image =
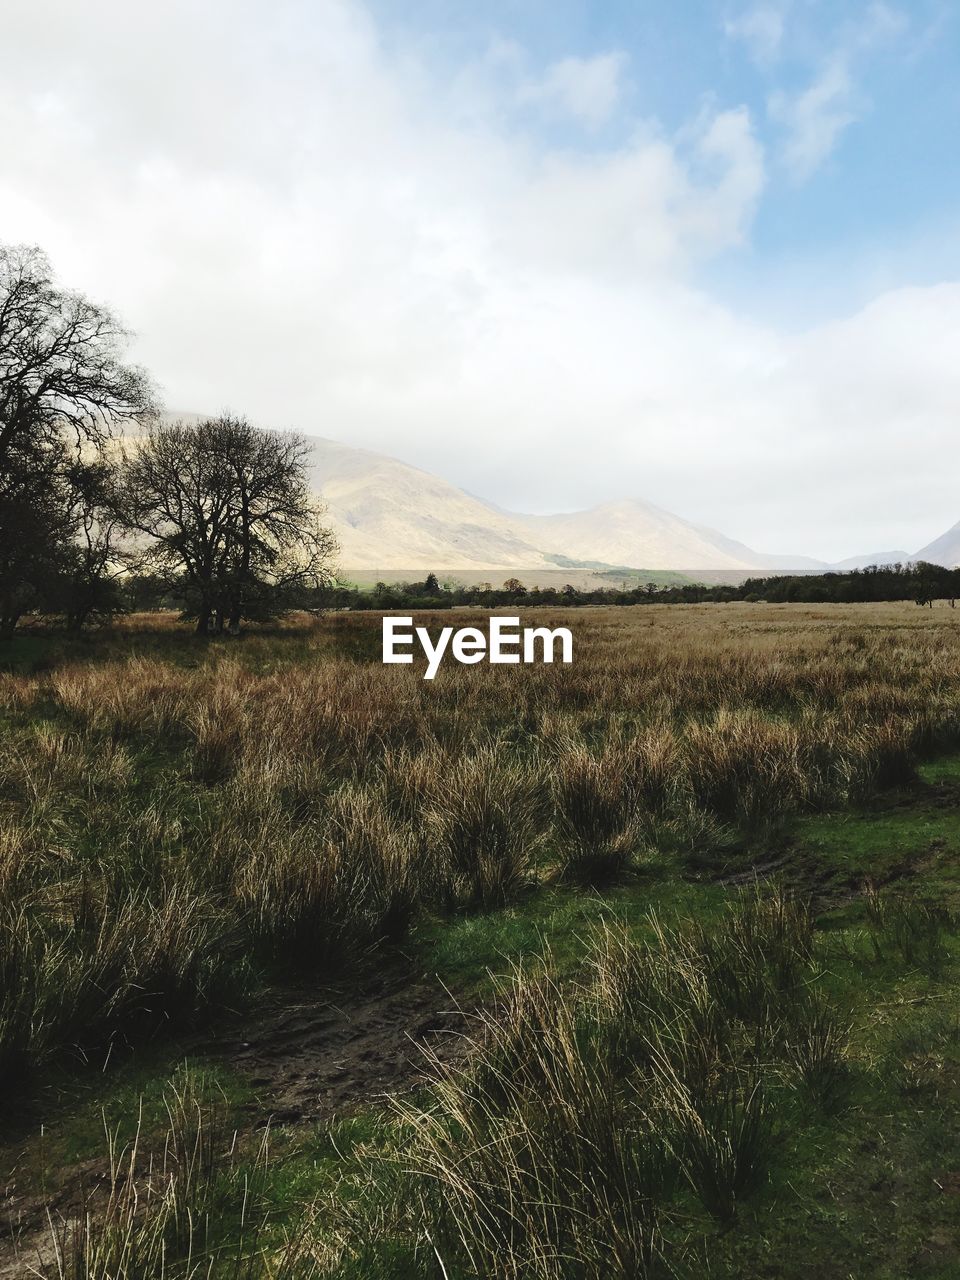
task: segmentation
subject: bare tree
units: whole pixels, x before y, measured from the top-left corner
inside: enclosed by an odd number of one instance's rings
[[[215,449],[211,422],[191,426],[178,422],[172,426],[154,427],[144,440],[131,442],[122,465],[118,491],[118,510],[126,527],[148,539],[138,567],[164,575],[181,573],[198,601],[197,634],[205,634],[220,602],[220,573],[228,553],[230,508],[228,470]]]
[[[132,552],[125,540],[116,497],[116,466],[103,460],[90,463],[74,463],[70,470],[70,489],[73,513],[73,537],[61,556],[61,568],[50,601],[65,617],[69,630],[79,630],[92,619],[106,619],[118,612],[122,605],[121,583],[131,564]]]
[[[299,437],[258,430],[243,419],[224,416],[189,425],[182,422],[153,429],[145,440],[132,443],[122,470],[120,508],[125,525],[151,540],[142,557],[143,569],[182,575],[195,602],[198,635],[228,625],[236,633],[244,618],[268,616],[290,606],[297,590],[326,583],[337,542],[322,522],[322,511],[310,494],[306,479],[307,444]]]
[[[322,511],[307,487],[308,444],[296,434],[268,432],[252,427],[246,419],[224,416],[216,421],[218,441],[230,473],[232,485],[231,545],[223,573],[230,631],[238,631],[243,617],[255,612],[272,612],[291,600],[294,594],[305,587],[319,588],[329,582],[331,562],[338,549],[333,533],[322,523]]]
[[[0,246],[0,474],[13,445],[27,438],[39,442],[58,440],[65,427],[72,428],[78,441],[101,442],[114,421],[137,418],[153,409],[153,394],[145,371],[125,363],[122,357],[129,336],[110,311],[56,285],[46,256],[35,246]]]
[[[65,480],[69,459],[65,445],[41,449],[27,439],[10,453],[6,470],[0,477],[0,637],[12,635],[20,617],[43,604],[62,567],[62,554],[75,532],[72,496]]]
[[[0,246],[0,603],[0,629],[11,631],[20,613],[36,604],[43,582],[79,534],[77,494],[70,487],[102,449],[114,423],[152,413],[154,400],[146,373],[122,360],[128,335],[109,311],[55,284],[48,261],[38,248]]]

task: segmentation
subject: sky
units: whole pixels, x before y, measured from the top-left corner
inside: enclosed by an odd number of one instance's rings
[[[955,0],[484,0],[171,0],[146,6],[123,0],[4,0],[0,53],[0,241],[41,244],[63,282],[114,308],[134,333],[130,356],[149,368],[171,410],[244,413],[262,426],[289,428],[392,454],[510,509],[545,513],[640,497],[767,552],[801,553],[832,561],[860,553],[918,549],[960,519],[960,10]]]

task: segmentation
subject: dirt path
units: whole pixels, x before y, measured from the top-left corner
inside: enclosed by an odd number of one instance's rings
[[[254,1126],[305,1123],[348,1113],[356,1107],[414,1086],[423,1077],[426,1061],[423,1050],[426,1045],[442,1057],[455,1053],[467,1021],[449,994],[435,984],[385,978],[360,996],[337,996],[303,987],[276,990],[249,1015],[202,1046],[202,1054],[246,1075],[257,1092],[257,1102],[249,1106]]]
[[[744,861],[742,855],[725,856],[716,853],[690,859],[686,873],[688,880],[706,880],[728,889],[748,888],[766,881],[779,882],[789,894],[808,899],[815,914],[837,908],[860,897],[869,889],[883,889],[902,881],[909,881],[928,869],[946,846],[946,840],[940,836],[918,838],[915,848],[897,858],[888,860],[873,868],[847,871],[822,859],[816,850],[788,836],[774,843],[771,848]],[[949,780],[929,784],[917,783],[880,796],[873,802],[873,812],[879,816],[903,813],[925,816],[960,809],[960,785]],[[843,812],[843,817],[857,814],[856,810]]]
[[[424,1078],[427,1062],[424,1047],[445,1060],[463,1051],[461,1035],[468,1019],[440,985],[398,973],[377,978],[351,992],[299,985],[271,989],[245,1013],[228,1018],[211,1033],[176,1043],[177,1054],[219,1063],[246,1076],[255,1089],[255,1099],[241,1108],[247,1119],[246,1129],[310,1123],[348,1114],[383,1097],[413,1088]],[[0,1196],[0,1280],[38,1275],[37,1262],[54,1263],[46,1206],[57,1215],[68,1216],[78,1202],[81,1177],[88,1191],[106,1178],[106,1159],[88,1160],[74,1168],[56,1193],[45,1197],[17,1185],[16,1171],[25,1142],[0,1150],[5,1185]],[[55,1115],[44,1121],[48,1132],[56,1127]]]

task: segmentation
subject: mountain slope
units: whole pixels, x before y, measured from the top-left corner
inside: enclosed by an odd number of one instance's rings
[[[925,561],[936,564],[940,564],[951,568],[960,566],[960,521],[952,528],[917,552],[911,559]]]
[[[348,569],[527,569],[551,567],[552,562],[515,528],[511,519],[437,477],[396,460],[320,438],[311,438],[312,456],[310,471],[312,486],[326,504],[328,519],[341,542],[340,563]]]
[[[641,569],[753,569],[787,567],[818,567],[818,562],[806,558],[763,555],[714,531],[693,524],[640,499],[611,502],[586,511],[540,516],[506,512],[433,475],[392,458],[320,438],[310,438],[312,485],[322,498],[341,543],[340,563],[347,569],[468,569],[485,570],[550,568],[568,560]]]
[[[544,516],[516,516],[535,544],[575,559],[603,561],[610,564],[649,569],[750,569],[781,566],[785,561],[796,567],[815,567],[818,562],[801,557],[780,557],[764,555],[711,529],[693,524],[650,503],[629,499],[602,504],[590,510]]]

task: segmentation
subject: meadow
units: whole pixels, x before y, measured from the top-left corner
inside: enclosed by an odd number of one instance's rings
[[[960,628],[946,607],[737,604],[523,611],[523,625],[569,626],[576,642],[572,666],[444,667],[427,683],[420,668],[380,665],[380,617],[365,612],[305,618],[236,639],[196,640],[170,617],[143,614],[74,640],[45,627],[19,634],[0,652],[0,1084],[9,1122],[4,1158],[11,1232],[21,1251],[1,1274],[113,1280],[141,1277],[507,1277],[566,1280],[605,1276],[951,1276],[959,1274],[960,999],[954,993],[958,941],[954,908],[960,837]],[[202,1034],[237,1016],[255,1022],[277,992],[320,992],[348,1010],[386,980],[399,1034],[410,1038],[403,1001],[416,985],[418,1016],[456,1007],[455,1031],[422,1037],[413,1068],[397,1068],[388,1087],[343,1085],[340,1104],[284,1117],[266,1077],[209,1054]],[[446,611],[420,625],[477,625],[477,610]]]

